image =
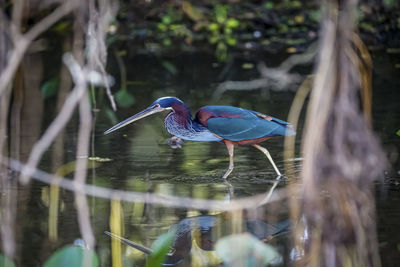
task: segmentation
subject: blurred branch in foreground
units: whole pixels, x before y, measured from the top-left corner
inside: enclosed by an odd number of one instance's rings
[[[298,254],[298,266],[380,266],[376,233],[373,181],[382,176],[385,163],[385,157],[376,137],[371,130],[369,122],[371,95],[369,63],[371,62],[368,52],[360,44],[359,38],[355,38],[355,17],[358,0],[336,1],[326,0],[321,3],[326,7],[321,29],[321,37],[317,68],[307,114],[306,126],[303,143],[304,164],[302,168],[304,187],[301,204],[292,205],[292,216],[296,219],[303,218],[294,231],[297,251],[302,253]],[[360,108],[364,104],[365,111]],[[307,232],[308,238],[303,234]]]

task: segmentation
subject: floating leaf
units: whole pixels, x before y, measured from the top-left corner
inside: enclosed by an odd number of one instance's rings
[[[276,264],[280,263],[282,259],[278,252],[271,246],[263,243],[253,236],[249,234],[239,234],[235,235],[232,235],[222,238],[217,242],[215,247],[217,254],[224,262],[228,266],[242,266],[244,267],[265,266],[269,264]]]
[[[14,262],[5,256],[1,254],[0,255],[0,267],[15,267],[15,266]]]
[[[174,231],[170,231],[158,237],[156,241],[153,244],[151,248],[152,248],[153,252],[150,256],[146,266],[149,267],[157,267],[161,266],[170,249],[170,247],[174,239],[175,234]]]
[[[133,105],[135,101],[134,102],[134,97],[131,93],[126,90],[119,90],[115,95],[115,99],[119,107],[125,108],[129,107]]]
[[[46,99],[56,95],[57,92],[59,87],[59,80],[58,76],[47,81],[42,85],[41,90],[42,94],[44,97]]]
[[[68,267],[72,266],[76,267],[83,266],[87,267],[88,266],[96,267],[100,265],[99,264],[98,258],[96,253],[90,250],[77,246],[67,246],[55,252],[50,258],[44,265],[44,267]]]
[[[93,157],[88,157],[88,160],[98,162],[108,162],[113,160],[109,158]]]

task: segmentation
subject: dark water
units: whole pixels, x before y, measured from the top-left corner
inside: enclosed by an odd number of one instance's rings
[[[165,141],[170,136],[163,127],[163,115],[157,115],[147,118],[107,136],[102,133],[114,123],[107,113],[108,101],[100,90],[96,95],[98,111],[96,115],[90,156],[111,159],[105,162],[98,162],[88,172],[88,183],[106,187],[131,191],[159,193],[185,197],[225,200],[231,199],[229,187],[220,179],[230,162],[224,144],[185,142],[182,149],[172,149]],[[158,97],[172,95],[183,99],[193,111],[204,105],[232,105],[259,111],[285,120],[294,96],[293,92],[263,92],[259,90],[247,92],[227,92],[218,99],[211,99],[217,83],[223,80],[246,80],[258,77],[256,69],[242,69],[242,63],[257,63],[261,58],[271,66],[279,64],[287,55],[266,55],[262,58],[241,57],[234,61],[228,72],[224,71],[224,65],[216,62],[211,54],[182,54],[161,58],[153,56],[132,54],[128,52],[124,60],[127,70],[128,90],[135,96],[135,105],[130,108],[119,109],[115,115],[119,121],[146,107]],[[400,60],[400,56],[376,53],[374,57],[375,64],[374,83],[374,126],[393,164],[383,180],[377,184],[378,233],[380,250],[383,266],[395,266],[400,260],[400,235],[398,229],[400,216],[399,139],[395,132],[400,129],[400,71],[394,67]],[[52,201],[49,186],[38,182],[32,182],[30,186],[18,189],[18,219],[16,225],[17,234],[16,239],[20,266],[39,266],[58,248],[73,242],[80,237],[73,193],[61,189],[59,193],[58,212],[55,235],[49,233],[50,222],[49,214]],[[212,215],[219,222],[214,226],[231,225],[233,215],[215,211],[209,212],[121,202],[122,235],[139,244],[149,247],[159,235],[166,232],[170,227],[188,217]],[[235,150],[235,168],[229,178],[234,190],[234,198],[250,196],[267,191],[276,177],[274,170],[262,153],[251,147],[240,147]],[[96,249],[102,266],[109,266],[111,262],[111,239],[103,233],[110,230],[110,201],[88,196],[91,221],[97,242]],[[41,162],[40,168],[53,173],[63,165],[75,160],[78,121],[75,117],[64,132],[63,145],[58,148],[52,146]],[[258,220],[279,229],[288,217],[287,203],[277,203],[257,212]],[[29,148],[54,115],[54,105],[48,102],[42,103],[44,119],[42,129],[30,131],[20,131],[24,138],[20,145],[28,147],[18,156],[23,160],[27,155]],[[284,233],[269,241],[283,256],[282,265],[290,265],[291,251],[288,233]],[[144,266],[146,258],[144,254],[122,244],[122,257],[124,266]],[[277,138],[263,143],[269,150],[279,169],[283,171],[283,138]],[[185,256],[180,266],[191,266],[191,261],[215,263],[212,251],[193,249],[192,254]],[[110,72],[118,78],[118,68],[112,57],[110,63]],[[176,75],[164,68],[166,60],[176,68]],[[307,67],[299,70],[305,74],[311,70]],[[297,169],[301,164],[301,159],[295,159]],[[50,68],[44,59],[44,70]],[[296,139],[299,148],[301,135]],[[33,114],[26,112],[27,119]],[[274,234],[273,229],[265,235]],[[287,185],[284,180],[279,186]]]

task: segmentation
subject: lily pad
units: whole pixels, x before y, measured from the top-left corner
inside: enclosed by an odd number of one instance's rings
[[[95,267],[99,266],[98,258],[96,253],[90,250],[77,246],[67,246],[57,251],[56,251],[44,265],[44,267],[68,267],[73,266],[77,267],[82,266],[88,267],[87,266]]]
[[[115,99],[119,107],[125,108],[129,107],[133,105],[135,101],[134,102],[134,97],[131,93],[126,90],[119,90],[115,95]]]
[[[15,266],[14,262],[5,256],[1,254],[0,255],[0,267],[15,267]]]
[[[246,267],[265,266],[271,264],[276,264],[281,263],[282,259],[279,253],[271,246],[260,241],[252,235],[245,233],[247,234],[241,234],[231,235],[220,239],[216,244],[216,251],[218,255],[224,262],[226,266],[241,266]]]

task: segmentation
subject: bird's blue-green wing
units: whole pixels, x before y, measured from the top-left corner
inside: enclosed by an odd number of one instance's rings
[[[255,139],[265,137],[270,137],[278,135],[285,135],[287,134],[286,130],[289,125],[288,123],[269,116],[264,115],[260,113],[249,110],[234,107],[224,106],[207,106],[199,110],[197,116],[210,131],[225,139],[233,141],[238,141]]]

